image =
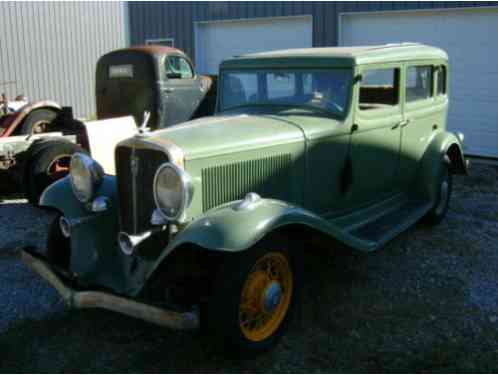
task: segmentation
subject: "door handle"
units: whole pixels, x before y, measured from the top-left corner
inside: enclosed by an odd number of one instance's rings
[[[395,124],[390,128],[393,130],[398,129],[401,123],[399,122]]]
[[[162,91],[164,91],[166,93],[170,93],[174,92],[175,89],[173,88],[163,88]]]
[[[410,119],[406,119],[398,123],[399,126],[403,127],[407,126],[410,122]]]

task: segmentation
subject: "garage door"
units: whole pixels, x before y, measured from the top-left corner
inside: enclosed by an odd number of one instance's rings
[[[418,42],[439,47],[445,50],[449,54],[451,75],[450,88],[450,109],[448,119],[448,128],[453,131],[462,131],[465,135],[466,153],[479,156],[498,157],[498,63],[498,50],[497,46],[498,28],[498,9],[486,9],[456,10],[446,10],[427,12],[405,12],[348,14],[341,16],[341,30],[340,45],[365,45],[402,42]]]
[[[205,74],[216,74],[220,63],[224,60],[241,54],[282,49],[312,47],[312,16],[303,17],[273,18],[227,21],[203,22],[196,23],[196,63],[198,71]]]

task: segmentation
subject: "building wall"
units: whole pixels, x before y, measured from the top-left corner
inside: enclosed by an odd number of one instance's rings
[[[95,67],[98,57],[106,52],[126,45],[126,19],[123,3],[117,2],[0,2],[0,92],[5,92],[12,96],[18,93],[24,93],[30,100],[45,99],[55,100],[61,104],[73,106],[76,116],[86,116],[95,113]],[[1,82],[15,81],[15,83],[1,86]]]
[[[465,6],[485,6],[498,5],[498,2],[468,2],[464,3],[456,2],[326,2],[299,1],[295,2],[192,2],[188,3],[172,2],[129,2],[130,36],[131,44],[143,44],[147,39],[164,38],[174,38],[175,47],[182,49],[193,59],[195,58],[194,43],[194,21],[201,21],[299,15],[307,14],[313,16],[313,45],[317,47],[322,46],[335,46],[338,42],[338,15],[344,12],[397,10],[439,8],[455,8]]]

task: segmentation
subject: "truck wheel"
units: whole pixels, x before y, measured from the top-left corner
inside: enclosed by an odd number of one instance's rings
[[[57,216],[50,225],[47,240],[47,251],[46,255],[49,262],[54,265],[58,267],[63,269],[68,270],[70,265],[70,242],[69,238],[64,237],[61,231],[59,223],[61,216]]]
[[[23,185],[25,189],[25,193],[28,200],[33,205],[37,206],[42,192],[52,183],[66,176],[69,172],[70,160],[72,155],[77,152],[89,154],[88,152],[76,144],[67,141],[57,140],[47,141],[40,145],[30,153],[25,163],[24,172],[24,178]]]
[[[206,316],[202,323],[207,325],[204,331],[209,334],[208,339],[216,338],[217,348],[231,352],[238,357],[252,356],[269,349],[274,346],[286,329],[296,304],[299,281],[299,267],[295,259],[295,253],[291,255],[280,240],[278,244],[274,241],[264,241],[250,249],[241,253],[227,254],[214,283],[212,292],[206,311]]]
[[[424,222],[430,225],[437,225],[443,220],[447,213],[449,206],[449,202],[451,197],[452,189],[452,175],[450,171],[448,166],[445,164],[443,167],[443,171],[439,183],[439,188],[437,197],[436,202],[434,206],[424,218]]]
[[[24,120],[22,124],[20,134],[22,135],[37,134],[47,132],[50,124],[54,121],[57,116],[57,111],[50,109],[37,109],[30,112],[29,114]]]

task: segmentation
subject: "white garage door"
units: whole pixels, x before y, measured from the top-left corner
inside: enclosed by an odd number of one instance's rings
[[[205,74],[217,74],[220,62],[234,56],[248,53],[268,51],[280,49],[312,47],[312,16],[306,16],[300,17],[276,18],[268,18],[244,20],[203,22],[196,23],[196,63],[198,71]]]
[[[450,61],[450,109],[448,119],[448,128],[453,131],[462,131],[465,135],[466,153],[479,156],[498,157],[498,63],[498,9],[486,9],[456,10],[446,10],[427,12],[405,12],[348,14],[342,15],[340,45],[365,45],[402,42],[418,42],[443,48],[448,53]]]

